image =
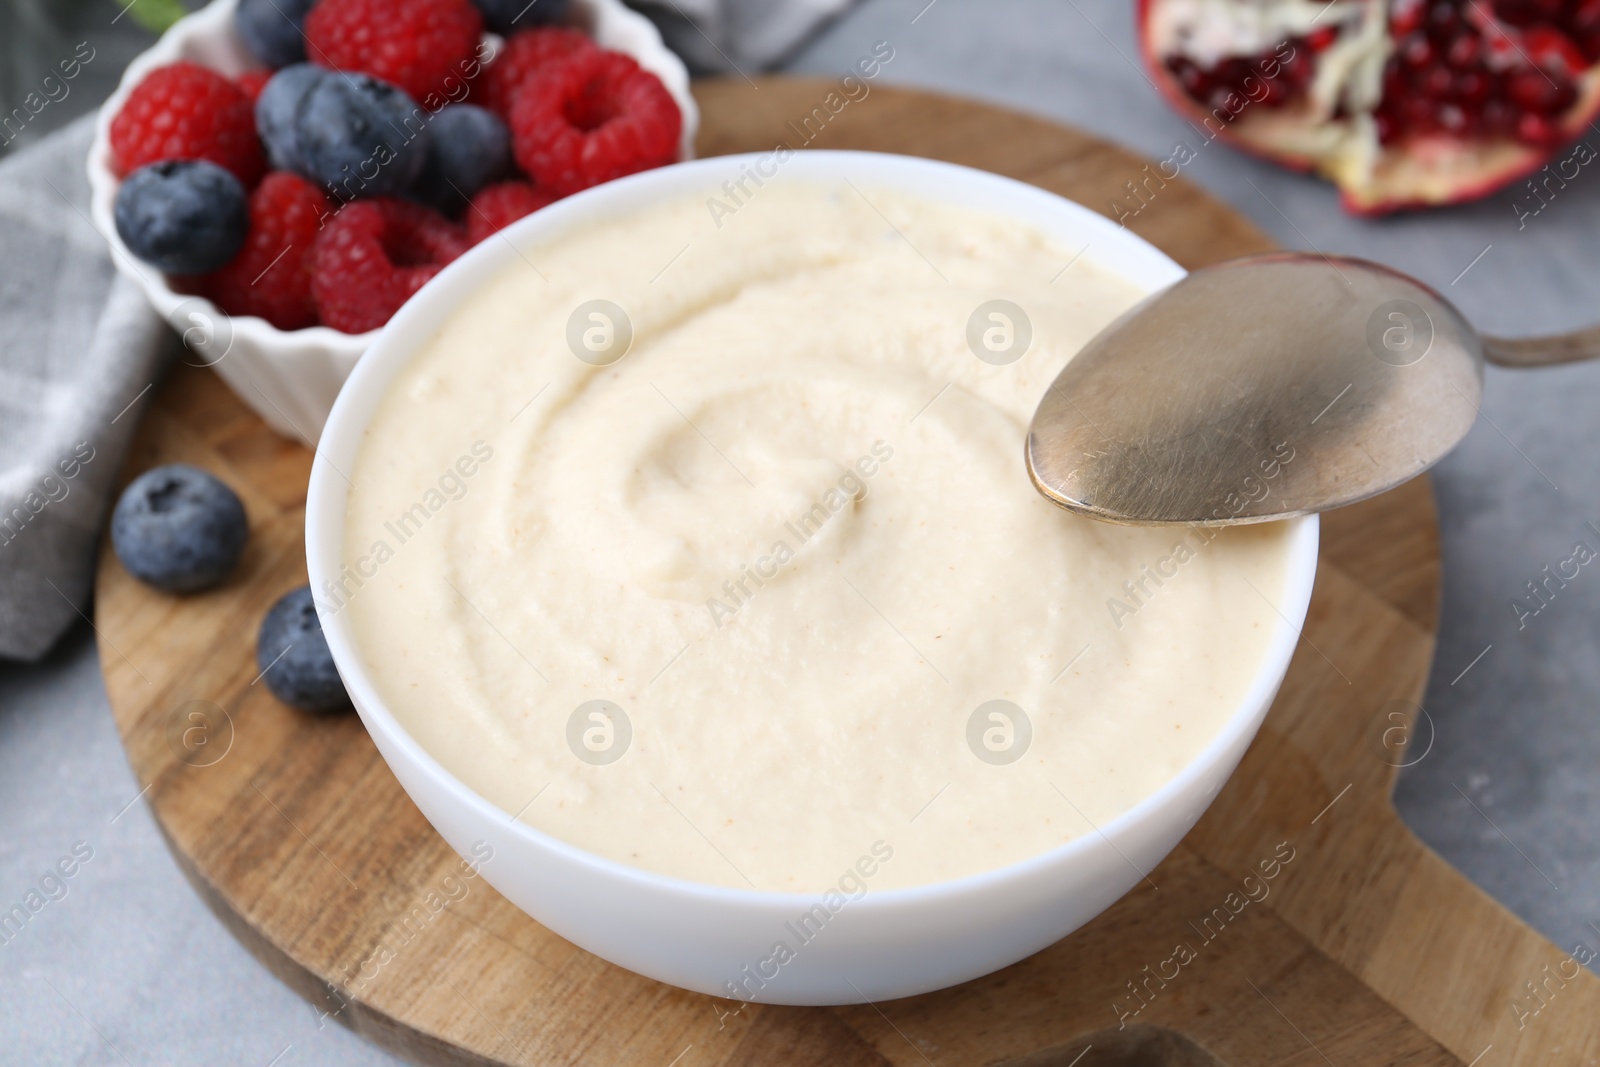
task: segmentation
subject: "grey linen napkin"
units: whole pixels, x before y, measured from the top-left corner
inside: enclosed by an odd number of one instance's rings
[[[88,220],[89,190],[84,170],[94,122],[91,114],[0,162],[0,656],[31,661],[43,656],[74,621],[88,615],[97,537],[126,448],[158,375],[178,348],[176,337],[132,284],[115,273],[105,241]]]

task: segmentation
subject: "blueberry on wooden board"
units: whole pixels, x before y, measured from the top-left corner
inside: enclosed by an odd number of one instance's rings
[[[248,539],[248,523],[240,499],[226,484],[204,470],[184,464],[170,464],[147,471],[129,483],[114,508],[111,523],[112,546],[126,569],[141,581],[167,592],[186,593],[209,589],[221,583],[234,568]]]
[[[309,586],[302,586],[281,597],[266,614],[258,633],[257,664],[268,687],[279,700],[293,707],[312,712],[330,712],[350,707],[350,701],[327,644]]]

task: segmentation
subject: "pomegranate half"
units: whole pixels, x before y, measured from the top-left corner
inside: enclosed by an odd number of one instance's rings
[[[1476,199],[1541,169],[1585,130],[1600,112],[1600,0],[1176,0],[1138,0],[1139,40],[1153,79],[1173,104],[1197,122],[1208,139],[1220,137],[1284,165],[1317,173],[1335,182],[1349,211],[1368,214]],[[1597,153],[1580,142],[1551,177],[1563,184]]]

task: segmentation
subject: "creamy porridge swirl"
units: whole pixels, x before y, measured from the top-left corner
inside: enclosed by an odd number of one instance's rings
[[[392,382],[350,474],[344,581],[318,592],[326,610],[348,611],[357,646],[385,701],[409,732],[450,771],[508,813],[565,841],[626,864],[695,881],[768,890],[817,892],[870,853],[872,888],[914,885],[977,873],[1027,858],[1099,827],[1163,785],[1215,737],[1260,669],[1287,567],[1288,533],[1282,524],[1204,532],[1122,528],[1069,516],[1032,489],[1021,457],[1026,425],[1045,388],[1078,347],[1143,293],[1025,222],[865,186],[771,183],[729,215],[708,212],[704,196],[653,208],[532,247],[461,307]]]

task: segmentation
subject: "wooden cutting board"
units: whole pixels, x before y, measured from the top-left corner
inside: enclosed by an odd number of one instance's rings
[[[1424,848],[1399,821],[1389,799],[1398,765],[1423,754],[1431,735],[1414,717],[1433,654],[1440,581],[1435,514],[1426,479],[1325,518],[1320,569],[1302,644],[1265,726],[1214,807],[1152,876],[1083,930],[1020,964],[957,988],[897,1002],[830,1010],[745,1006],[667,987],[602,962],[538,926],[479,880],[448,881],[460,863],[402,792],[354,715],[322,719],[281,707],[256,680],[254,633],[270,602],[306,579],[301,524],[311,453],[271,433],[210,372],[181,366],[164,384],[142,425],[123,477],[178,459],[213,469],[241,492],[254,532],[239,572],[224,588],[195,598],[168,598],[132,581],[107,550],[99,571],[96,615],[108,691],[129,758],[176,859],[209,906],[267,966],[331,1017],[414,1062],[445,1064],[602,1064],[689,1067],[744,1064],[1125,1066],[1142,1065],[1569,1065],[1600,1063],[1600,982]],[[992,106],[881,86],[832,115],[825,81],[702,82],[702,155],[799,145],[809,115],[816,146],[889,150],[966,163],[1030,181],[1110,214],[1137,182],[1146,202],[1129,225],[1190,268],[1270,246],[1251,224],[1180,180],[1151,180],[1144,161],[1092,137]]]

